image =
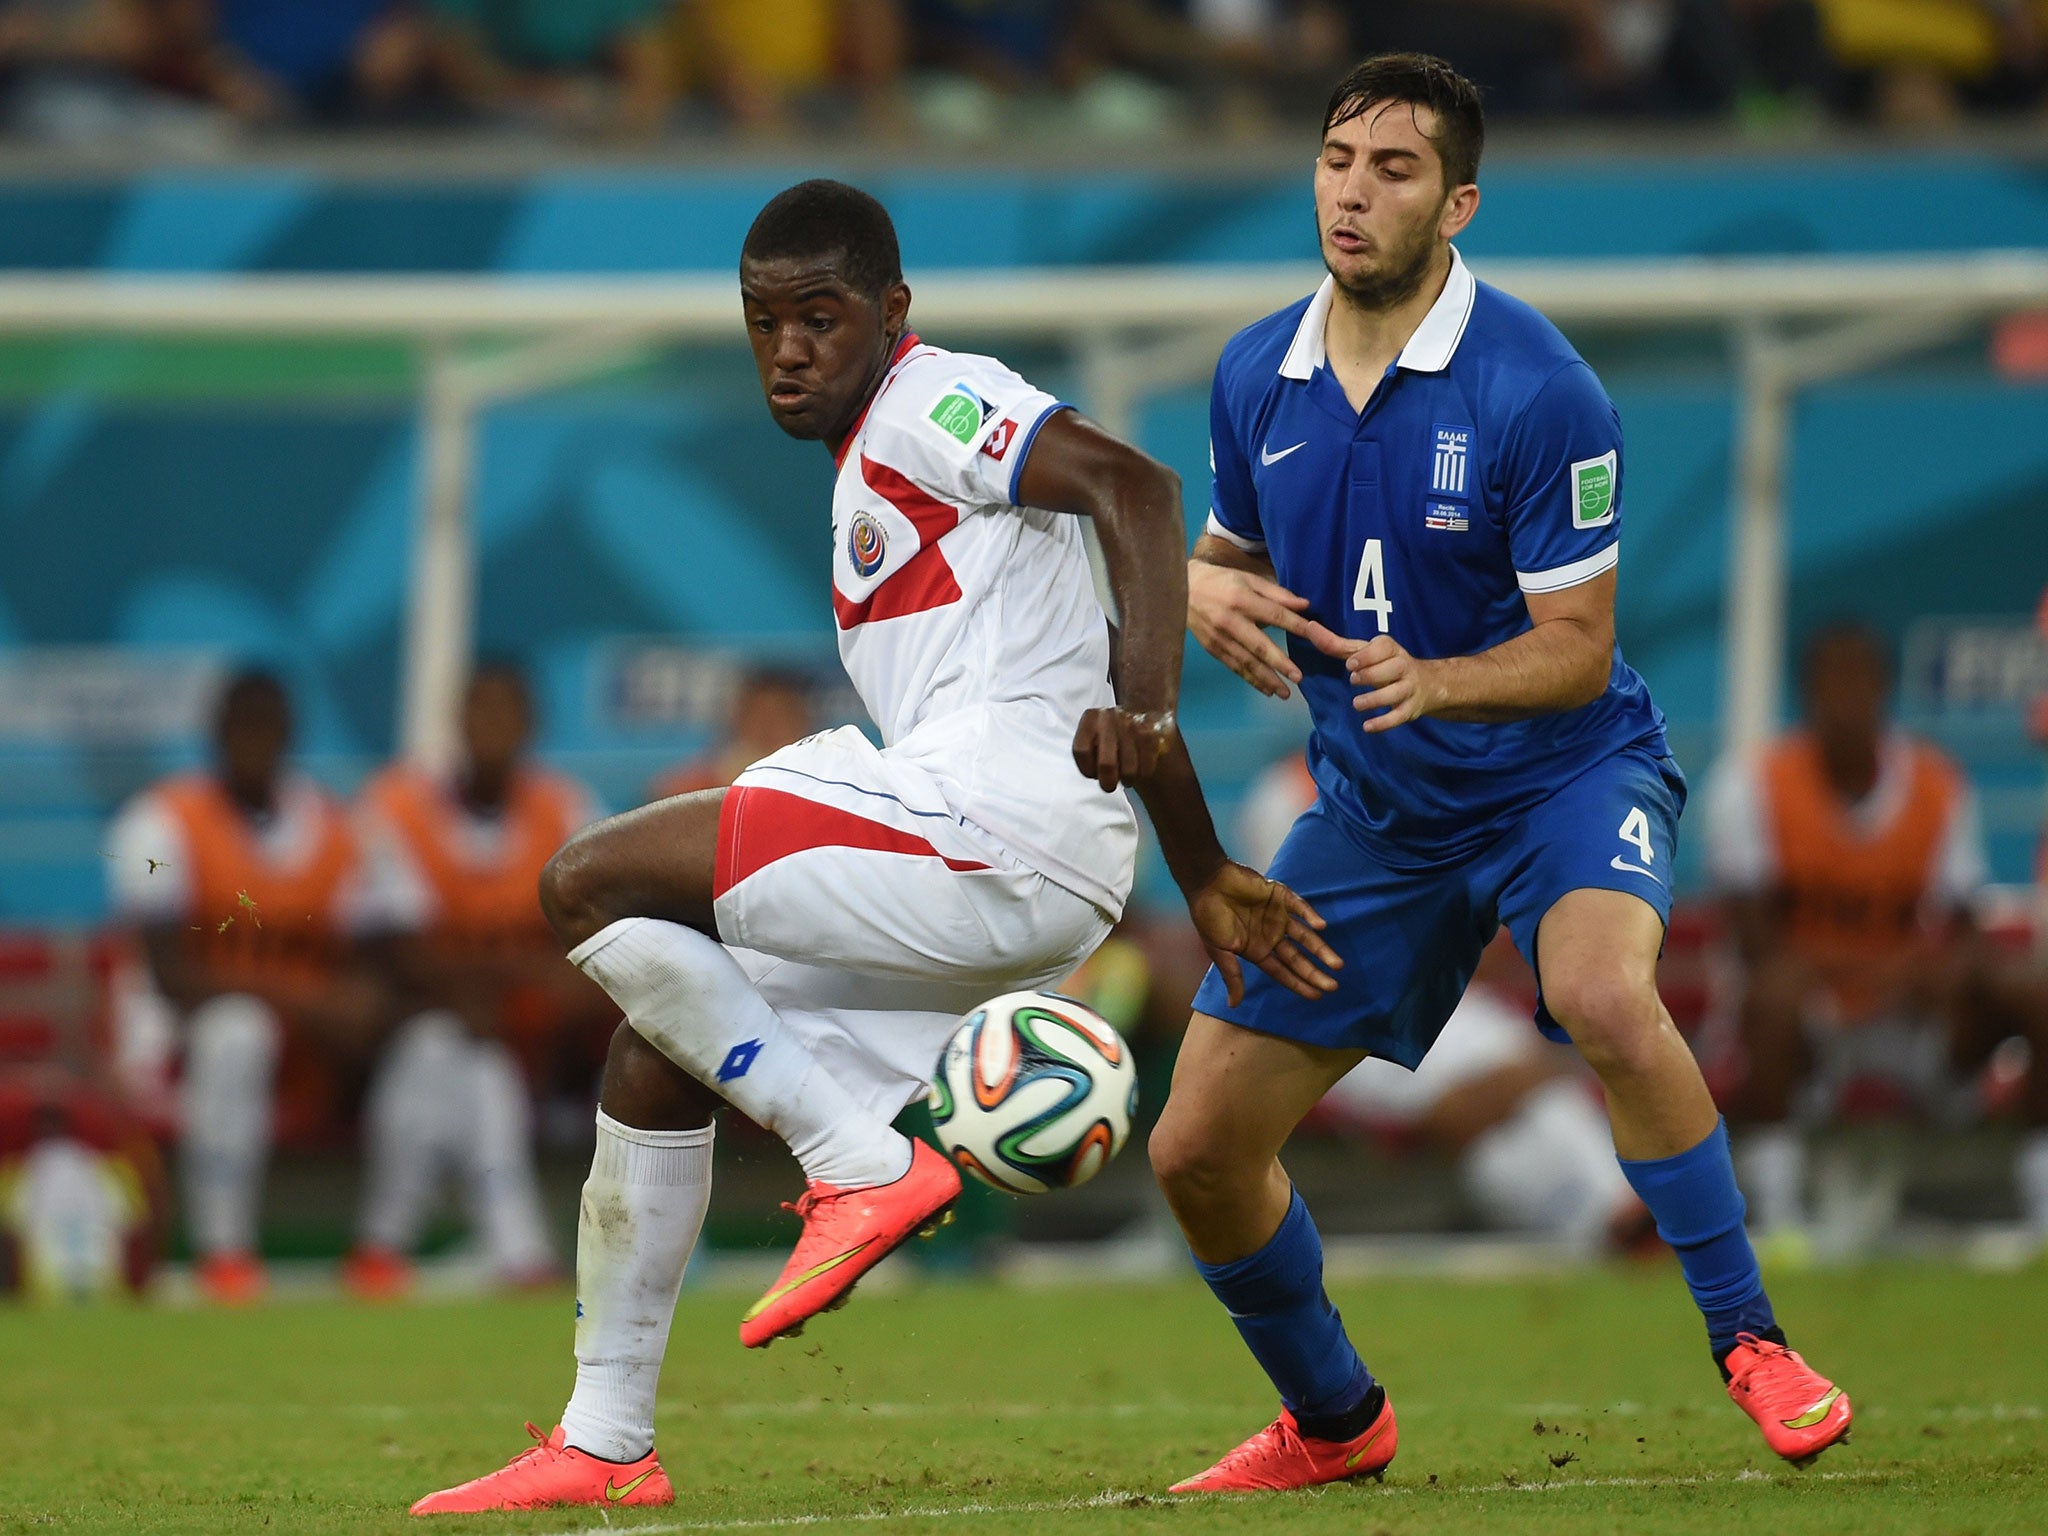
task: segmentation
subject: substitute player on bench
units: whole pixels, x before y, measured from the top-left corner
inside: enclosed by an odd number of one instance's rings
[[[1749,1246],[1722,1123],[1654,985],[1684,780],[1668,754],[1661,717],[1613,641],[1621,475],[1619,421],[1593,373],[1539,313],[1473,279],[1449,243],[1476,214],[1483,119],[1474,87],[1435,58],[1398,54],[1367,60],[1339,84],[1330,100],[1313,186],[1326,279],[1317,293],[1234,337],[1219,360],[1212,397],[1213,515],[1190,568],[1190,625],[1205,648],[1266,692],[1301,685],[1315,721],[1308,756],[1320,796],[1283,843],[1271,872],[1318,905],[1345,965],[1335,995],[1307,1002],[1252,975],[1240,1003],[1212,975],[1202,986],[1151,1157],[1204,1275],[1283,1398],[1280,1419],[1180,1488],[1209,1491],[1296,1487],[1380,1471],[1395,1453],[1395,1415],[1323,1292],[1319,1235],[1276,1156],[1300,1117],[1367,1053],[1415,1067],[1458,1001],[1483,946],[1502,921],[1539,974],[1545,1027],[1567,1033],[1602,1079],[1622,1168],[1677,1253],[1730,1391],[1781,1456],[1810,1458],[1848,1431],[1850,1401],[1785,1348]],[[1284,655],[1261,631],[1262,623],[1290,632]]]

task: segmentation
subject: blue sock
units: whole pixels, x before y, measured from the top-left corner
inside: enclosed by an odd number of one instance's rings
[[[1775,1329],[1775,1320],[1744,1225],[1745,1205],[1735,1180],[1724,1121],[1699,1144],[1670,1158],[1619,1162],[1626,1178],[1654,1217],[1659,1235],[1676,1252],[1689,1289],[1704,1318],[1716,1361],[1733,1349],[1740,1331],[1763,1335]]]
[[[1344,1332],[1341,1318],[1323,1288],[1323,1247],[1311,1216],[1297,1191],[1278,1229],[1266,1245],[1245,1258],[1216,1266],[1197,1261],[1197,1268],[1280,1393],[1284,1405],[1299,1418],[1321,1420],[1339,1418],[1362,1404],[1375,1387],[1374,1379]]]

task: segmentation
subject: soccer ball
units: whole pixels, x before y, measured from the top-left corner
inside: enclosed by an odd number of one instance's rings
[[[1000,1191],[1035,1195],[1087,1182],[1126,1142],[1138,1097],[1131,1050],[1114,1028],[1087,1006],[1059,994],[1025,991],[997,996],[963,1018],[940,1058],[928,1100],[940,1145],[961,1169]]]

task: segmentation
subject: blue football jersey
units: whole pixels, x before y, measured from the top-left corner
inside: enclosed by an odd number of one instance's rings
[[[1594,373],[1550,322],[1524,303],[1473,279],[1455,252],[1443,292],[1361,413],[1325,364],[1323,334],[1335,284],[1237,334],[1222,352],[1212,390],[1213,534],[1270,557],[1280,584],[1309,599],[1309,614],[1338,633],[1363,640],[1388,633],[1419,658],[1472,655],[1499,646],[1532,626],[1524,594],[1561,590],[1604,573],[1618,560],[1623,474],[1619,418]],[[1467,854],[1566,783],[1587,763],[1633,746],[1666,755],[1662,718],[1639,675],[1615,652],[1606,693],[1583,708],[1506,723],[1456,723],[1427,718],[1367,736],[1342,665],[1290,636],[1314,724],[1308,759],[1320,792],[1383,857],[1422,865]]]

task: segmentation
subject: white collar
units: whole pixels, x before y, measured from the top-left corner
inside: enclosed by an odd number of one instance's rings
[[[1398,367],[1419,372],[1440,372],[1449,365],[1467,325],[1476,295],[1476,282],[1452,246],[1451,265],[1442,291],[1397,358]],[[1311,300],[1280,367],[1279,375],[1304,382],[1326,363],[1325,332],[1335,290],[1334,278],[1326,277]]]

